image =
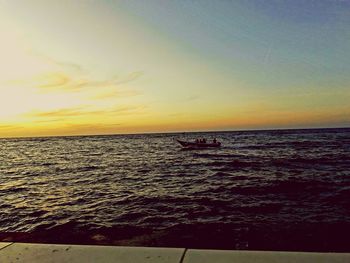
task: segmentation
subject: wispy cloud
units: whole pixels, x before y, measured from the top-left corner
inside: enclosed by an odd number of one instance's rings
[[[186,115],[183,113],[171,113],[173,114],[168,114],[169,117],[182,117]]]
[[[30,53],[34,56],[48,64],[56,68],[67,71],[71,71],[75,73],[86,73],[86,70],[80,65],[76,63],[58,60],[44,54],[37,51],[31,50]]]
[[[136,71],[131,73],[123,77],[115,77],[115,81],[114,84],[118,85],[134,81],[138,79],[143,76],[144,72],[140,71]]]
[[[30,117],[41,118],[45,119],[46,118],[58,121],[67,119],[73,117],[93,116],[100,115],[106,116],[111,115],[116,117],[124,115],[135,114],[139,114],[143,113],[146,108],[145,106],[116,106],[109,108],[100,109],[92,110],[90,106],[86,105],[86,106],[77,107],[60,109],[48,111],[33,111],[24,115]]]
[[[141,71],[130,71],[126,73],[119,73],[106,75],[101,72],[89,72],[86,68],[74,63],[59,61],[37,54],[36,69],[21,72],[0,79],[2,91],[0,108],[11,113],[11,117],[4,114],[0,115],[0,132],[6,136],[13,136],[22,132],[17,133],[18,125],[7,125],[8,119],[11,123],[21,124],[28,134],[49,135],[56,134],[103,133],[116,130],[123,122],[128,123],[132,120],[139,120],[139,115],[147,115],[147,108],[138,97],[135,101],[132,97],[142,94],[134,83],[145,74]],[[26,69],[31,67],[29,61]]]
[[[81,124],[67,124],[66,127],[70,128],[70,129],[79,131],[84,130],[92,131],[96,130],[107,129],[123,125],[120,123],[114,123],[110,124],[100,123],[88,124],[85,123]]]
[[[104,93],[99,93],[91,96],[90,98],[99,100],[100,99],[107,99],[120,98],[131,97],[136,96],[142,94],[141,92],[136,90],[132,90],[118,89],[119,90],[113,89],[112,91],[108,91]]]
[[[94,77],[89,70],[77,63],[57,60],[51,57],[32,50],[31,53],[34,57],[42,63],[43,70],[42,73],[29,75],[22,78],[8,80],[7,84],[24,87],[30,87],[35,88],[41,92],[47,93],[52,92],[77,92],[94,90],[102,93],[109,93],[109,95],[114,95],[110,92],[110,88],[117,92],[113,94],[119,97],[124,93],[127,97],[137,92],[126,91],[125,84],[135,81],[142,77],[144,73],[143,71],[132,71],[128,73],[117,73],[108,77],[101,79]],[[98,98],[105,98],[109,96],[102,95]],[[121,87],[124,90],[120,91]]]
[[[89,114],[93,114],[100,113],[100,111],[89,111],[83,110],[86,108],[84,107],[77,107],[75,108],[68,108],[60,109],[49,111],[33,111],[28,114],[27,115],[35,117],[41,117],[45,118],[52,117],[66,117],[79,116]]]
[[[114,85],[118,85],[126,83],[131,82],[138,79],[139,78],[143,75],[143,72],[139,72],[133,72],[126,75],[122,76],[117,75],[109,79],[103,80],[90,80],[80,86],[86,86],[101,87]]]
[[[50,73],[52,74],[48,74],[37,76],[39,77],[34,78],[34,82],[35,80],[38,82],[36,87],[39,88],[47,89],[54,88],[60,88],[65,87],[71,82],[71,78],[67,75],[62,73]]]
[[[190,96],[186,98],[186,101],[191,101],[199,99],[201,97],[198,95],[192,95],[194,96]]]
[[[50,72],[52,73],[45,74],[38,76],[34,77],[31,81],[26,82],[32,82],[32,86],[33,86],[42,92],[60,92],[58,91],[66,92],[83,92],[81,91],[91,92],[95,91],[96,94],[91,98],[101,99],[113,96],[119,97],[123,96],[127,96],[127,97],[140,94],[140,92],[133,90],[127,89],[122,85],[136,80],[142,76],[142,72],[135,72],[128,74],[124,76],[115,76],[109,79],[100,80],[96,80],[86,76],[74,76],[74,75],[62,72]],[[26,81],[21,81],[24,83]]]
[[[18,126],[12,125],[0,125],[0,130],[12,130],[10,129],[20,128]]]
[[[125,115],[134,114],[138,114],[145,113],[145,110],[148,108],[145,106],[123,106],[121,107],[116,107],[108,111],[108,113],[112,114],[116,114],[120,115],[121,114]]]

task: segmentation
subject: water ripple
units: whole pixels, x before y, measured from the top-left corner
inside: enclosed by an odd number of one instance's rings
[[[229,242],[235,242],[235,247],[245,246],[246,228],[255,229],[256,233],[273,225],[280,236],[287,225],[292,233],[299,224],[332,224],[337,229],[335,222],[350,223],[350,129],[336,130],[280,131],[208,133],[135,135],[36,138],[22,139],[0,139],[0,233],[11,232],[29,232],[40,236],[43,231],[80,233],[86,239],[88,234],[98,239],[104,233],[117,233],[121,239],[133,240],[138,244],[173,244],[167,238],[176,230],[183,246],[187,242],[186,235],[190,235],[193,246],[197,236],[202,236],[197,229],[206,229],[209,234],[224,229],[236,236]],[[194,139],[198,137],[217,138],[225,145],[220,149],[183,151],[173,141],[180,136],[184,139]],[[151,241],[149,237],[139,237],[150,232],[161,241]],[[227,242],[218,240],[222,247],[226,247]]]

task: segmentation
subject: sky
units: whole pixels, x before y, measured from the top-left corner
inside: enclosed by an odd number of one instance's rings
[[[0,0],[0,137],[71,135],[134,133],[153,132],[202,131],[332,127],[350,127],[350,0],[312,0],[186,1],[151,0],[147,1],[77,0],[31,0],[21,1]]]

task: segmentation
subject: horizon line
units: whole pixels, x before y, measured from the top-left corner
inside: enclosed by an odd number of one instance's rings
[[[350,125],[346,127],[317,127],[295,128],[281,128],[251,129],[224,130],[209,130],[187,131],[178,131],[156,132],[146,132],[124,133],[118,133],[96,134],[89,134],[67,135],[52,135],[32,136],[28,136],[0,137],[0,139],[17,139],[38,138],[48,138],[71,137],[90,137],[97,136],[95,137],[102,136],[118,136],[137,135],[141,135],[164,134],[173,134],[196,133],[213,133],[238,132],[242,132],[277,131],[300,130],[323,130],[328,129],[326,130],[345,129],[350,129]]]

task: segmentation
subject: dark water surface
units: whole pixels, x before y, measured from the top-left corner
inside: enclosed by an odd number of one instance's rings
[[[0,139],[0,240],[11,240],[31,242],[81,243],[235,249],[256,249],[310,251],[350,251],[350,129],[321,129],[317,130],[259,131],[203,133],[66,137],[20,139]],[[174,138],[191,139],[198,137],[215,138],[223,143],[223,148],[206,150],[183,150],[174,142]]]

